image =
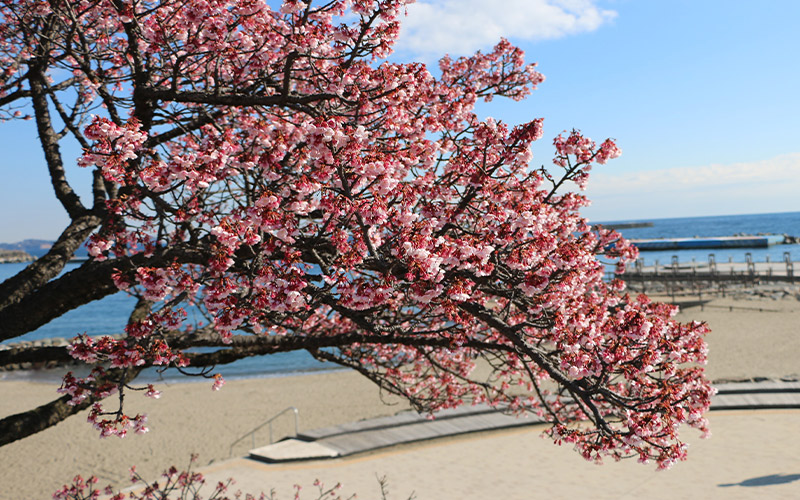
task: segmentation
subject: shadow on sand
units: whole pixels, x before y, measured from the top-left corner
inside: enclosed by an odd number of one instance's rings
[[[784,484],[800,480],[800,474],[789,474],[785,475],[777,474],[770,475],[752,478],[744,480],[738,483],[720,484],[719,487],[730,487],[734,486],[751,487],[756,487],[773,485]]]

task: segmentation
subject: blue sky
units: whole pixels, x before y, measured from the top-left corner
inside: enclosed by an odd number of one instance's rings
[[[577,128],[597,141],[613,136],[624,152],[621,158],[595,168],[586,193],[594,202],[584,213],[594,221],[800,211],[800,36],[796,25],[800,17],[800,1],[681,0],[552,1],[542,0],[425,0],[409,7],[409,19],[397,56],[435,60],[435,53],[467,54],[474,50],[491,48],[500,33],[525,50],[529,61],[536,62],[547,80],[523,103],[496,100],[482,112],[513,124],[544,116],[545,136],[534,148],[534,163],[548,164],[552,155],[551,138],[566,129]]]
[[[595,221],[602,221],[748,213],[800,211],[800,55],[800,36],[795,25],[800,17],[800,2],[793,0],[745,1],[731,0],[423,0],[411,6],[394,60],[421,60],[434,64],[441,54],[462,55],[491,48],[502,35],[526,50],[530,62],[537,62],[547,80],[523,103],[497,99],[479,112],[514,124],[544,116],[545,136],[534,148],[534,164],[549,164],[553,149],[550,140],[561,131],[577,127],[597,141],[613,136],[623,150],[623,157],[594,169],[587,193],[594,203],[583,213]],[[0,123],[0,214],[0,243],[30,238],[56,239],[67,218],[53,197],[32,121]],[[88,197],[88,172],[72,168],[68,172],[80,194]]]

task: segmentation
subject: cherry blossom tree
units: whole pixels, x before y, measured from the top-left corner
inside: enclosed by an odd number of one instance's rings
[[[553,158],[532,166],[532,143],[543,136],[542,118],[514,126],[475,115],[475,103],[499,97],[523,100],[544,78],[519,50],[503,39],[491,52],[440,60],[438,69],[387,61],[408,0],[284,0],[279,6],[264,0],[1,0],[0,5],[0,112],[3,120],[34,119],[53,189],[71,221],[48,253],[0,285],[0,341],[18,337],[83,304],[123,290],[139,298],[122,338],[78,336],[68,348],[16,349],[1,353],[0,364],[75,358],[94,366],[89,377],[65,376],[58,401],[0,420],[0,445],[26,437],[86,408],[102,436],[145,430],[145,417],[121,402],[143,367],[176,367],[214,377],[214,367],[250,356],[298,350],[358,371],[384,389],[407,398],[416,409],[431,412],[468,403],[486,403],[513,412],[532,412],[552,423],[549,433],[555,441],[573,444],[586,459],[634,457],[666,467],[687,454],[676,432],[683,423],[707,432],[706,412],[713,390],[703,374],[706,325],[675,322],[675,307],[624,294],[622,283],[602,280],[607,262],[623,266],[637,251],[612,231],[591,228],[578,211],[589,202],[577,191],[585,186],[590,169],[621,154],[612,139],[598,144],[574,130],[555,137]],[[80,199],[65,176],[72,163],[94,172],[90,199]],[[68,259],[85,243],[92,260],[59,277]],[[84,151],[78,159],[64,158],[64,141],[75,141]],[[202,311],[203,323],[191,322],[186,307]],[[194,346],[218,348],[209,352],[186,351]]]

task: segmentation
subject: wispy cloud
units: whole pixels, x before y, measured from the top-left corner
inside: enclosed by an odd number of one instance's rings
[[[635,192],[671,192],[692,189],[716,188],[734,185],[744,185],[769,184],[790,182],[795,186],[800,185],[800,153],[792,153],[760,161],[729,164],[716,164],[694,167],[684,167],[619,174],[615,174],[601,171],[605,167],[596,167],[591,180],[592,190],[606,194],[619,194]]]
[[[508,0],[498,1],[476,0],[420,0],[408,7],[408,17],[404,18],[398,50],[420,56],[442,55],[446,53],[453,55],[467,55],[477,50],[493,46],[502,36],[514,41],[552,39],[579,33],[592,31],[616,17],[616,12],[598,7],[595,0]]]
[[[589,211],[594,220],[631,218],[774,212],[800,210],[800,205],[797,201],[800,194],[800,152],[778,156],[760,161],[675,168],[616,174],[603,170],[614,166],[594,168],[586,194],[594,201]]]

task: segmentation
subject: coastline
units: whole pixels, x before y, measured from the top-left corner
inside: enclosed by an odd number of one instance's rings
[[[160,383],[156,387],[164,393],[158,401],[134,393],[127,400],[130,410],[149,414],[149,434],[101,440],[80,414],[41,433],[0,448],[0,484],[4,485],[0,499],[46,498],[77,474],[98,476],[102,485],[111,484],[121,489],[128,485],[128,468],[133,464],[144,478],[155,479],[169,465],[185,467],[192,452],[199,453],[198,467],[228,461],[230,444],[288,406],[298,407],[300,429],[304,430],[341,424],[366,418],[390,415],[406,409],[409,405],[392,398],[382,397],[378,388],[353,371],[327,371],[313,374],[231,380],[218,392],[211,392],[211,382]],[[775,299],[753,294],[746,296],[715,298],[701,310],[699,306],[686,308],[676,318],[681,321],[707,320],[712,330],[707,339],[710,350],[707,374],[711,380],[739,381],[757,378],[800,379],[800,334],[800,301],[789,293]],[[0,412],[3,417],[55,399],[58,384],[29,381],[0,380]],[[289,414],[275,422],[275,439],[293,433],[293,420]],[[508,456],[504,449],[483,458],[488,461],[529,460],[530,455]],[[443,463],[454,458],[447,453],[459,453],[457,448],[441,446],[439,456]],[[251,445],[249,438],[232,452],[233,457],[244,456]],[[268,444],[268,430],[264,428],[256,438],[256,445]],[[570,458],[576,467],[584,465],[582,459],[569,449]],[[401,476],[388,471],[389,480],[398,487]],[[426,468],[435,477],[436,465]],[[375,483],[374,473],[365,481]],[[385,398],[394,406],[384,405]],[[423,483],[432,479],[420,478]]]

